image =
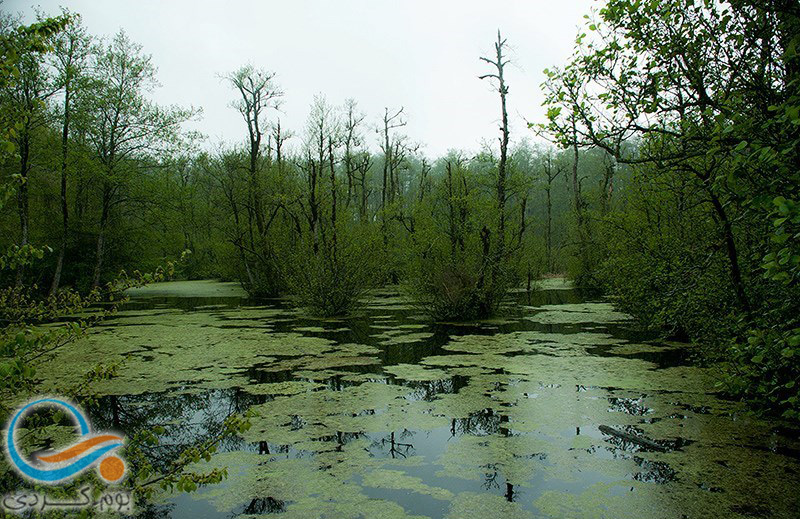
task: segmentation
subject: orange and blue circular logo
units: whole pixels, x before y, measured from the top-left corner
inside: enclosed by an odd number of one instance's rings
[[[111,484],[122,480],[126,471],[125,463],[113,452],[124,445],[124,437],[114,433],[93,433],[86,417],[76,406],[64,400],[56,398],[42,398],[30,402],[18,409],[11,419],[5,434],[7,454],[11,462],[21,475],[33,481],[48,484],[58,484],[69,480],[92,467],[96,466],[102,479]],[[17,431],[25,417],[35,409],[44,406],[59,408],[69,414],[81,434],[77,442],[57,452],[49,452],[36,455],[34,459],[28,459],[20,451],[17,436]]]

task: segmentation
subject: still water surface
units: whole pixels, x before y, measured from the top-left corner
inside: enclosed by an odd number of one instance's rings
[[[432,324],[396,290],[374,292],[354,319],[315,320],[281,302],[249,301],[236,285],[206,281],[165,283],[134,292],[132,302],[87,339],[61,353],[57,362],[89,367],[92,362],[125,359],[118,376],[93,388],[104,396],[92,411],[95,429],[114,428],[128,433],[163,424],[169,433],[151,454],[157,466],[193,442],[216,435],[228,414],[253,409],[252,427],[243,437],[226,442],[210,462],[196,468],[228,467],[228,480],[192,494],[164,498],[140,508],[142,517],[221,518],[270,514],[282,518],[607,518],[798,517],[800,502],[800,445],[796,431],[749,416],[740,404],[717,397],[713,370],[692,366],[689,345],[663,342],[638,331],[632,321],[599,297],[577,292],[560,280],[547,280],[535,294],[515,293],[499,319],[467,324]]]

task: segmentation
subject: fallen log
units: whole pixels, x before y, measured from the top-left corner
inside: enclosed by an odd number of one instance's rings
[[[667,452],[668,450],[666,447],[656,442],[645,437],[629,433],[604,425],[600,425],[598,428],[602,433],[617,437],[626,441],[654,450],[662,452]]]

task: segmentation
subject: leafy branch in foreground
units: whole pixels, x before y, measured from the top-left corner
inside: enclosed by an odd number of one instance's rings
[[[251,425],[249,419],[253,414],[249,410],[242,414],[231,414],[224,420],[221,431],[213,437],[183,450],[161,474],[156,471],[145,452],[147,448],[159,445],[159,435],[163,435],[166,430],[162,425],[141,431],[134,436],[126,449],[126,457],[135,467],[132,483],[135,492],[149,499],[158,488],[164,491],[192,492],[203,486],[220,482],[227,477],[227,468],[215,468],[207,472],[196,472],[193,466],[203,461],[208,463],[222,441],[247,431]]]

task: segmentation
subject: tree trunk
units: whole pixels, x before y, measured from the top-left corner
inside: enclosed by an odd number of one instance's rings
[[[572,144],[573,150],[572,180],[574,211],[575,209],[578,238],[578,255],[581,265],[581,274],[588,273],[589,264],[587,246],[583,201],[581,190],[581,184],[578,175],[579,151],[578,147],[576,122],[573,115],[572,123],[573,135],[573,142]]]
[[[479,78],[491,78],[497,81],[501,104],[501,118],[500,159],[498,165],[498,175],[496,185],[496,199],[498,212],[496,248],[491,268],[491,279],[493,287],[497,283],[501,269],[501,263],[505,257],[505,236],[506,216],[505,212],[506,198],[507,150],[509,139],[509,133],[506,96],[508,92],[508,88],[505,83],[504,72],[504,67],[508,62],[504,60],[503,51],[506,43],[498,31],[494,59],[486,58],[480,58],[496,68],[496,74],[487,74]]]
[[[366,179],[368,167],[369,166],[365,166],[361,172],[360,185],[361,183],[361,202],[359,212],[361,222],[366,221],[367,217],[368,193],[367,194]]]
[[[602,206],[601,207],[601,212],[603,216],[607,215],[610,209],[613,190],[613,185],[615,173],[615,165],[613,161],[613,157],[607,155],[606,158],[608,161],[604,166],[604,172],[601,197]]]
[[[317,196],[317,176],[318,178],[317,166],[313,160],[309,159],[309,170],[310,174],[309,181],[309,206],[310,216],[309,220],[310,233],[312,237],[312,241],[313,251],[315,255],[318,253],[319,247],[319,235],[318,222],[319,218]],[[322,164],[319,165],[321,170]]]
[[[337,263],[337,229],[336,225],[337,217],[337,198],[336,187],[335,164],[332,139],[329,138],[328,150],[329,156],[330,177],[331,187],[331,195],[332,199],[331,206],[332,245],[332,256],[334,267]]]
[[[23,133],[21,137],[19,149],[20,155],[20,173],[19,186],[17,190],[18,213],[20,222],[20,247],[24,247],[28,245],[29,241],[29,204],[28,175],[30,167],[30,138],[27,129],[23,129]],[[16,287],[22,286],[24,271],[24,266],[18,266],[16,273]]]
[[[67,169],[68,147],[70,112],[70,102],[71,92],[68,80],[65,87],[64,118],[62,129],[61,152],[61,191],[62,233],[61,244],[55,270],[53,279],[50,290],[50,295],[53,297],[59,288],[63,265],[68,239],[68,221],[69,217],[68,213],[67,194]]]
[[[104,237],[105,231],[104,224],[101,223],[101,227],[98,236],[96,247],[96,259],[93,277],[92,287],[95,288],[99,287],[104,256]]]
[[[502,56],[501,47],[498,42],[498,62],[502,64],[498,69],[500,88],[502,123],[502,133],[500,149],[500,160],[498,166],[497,194],[498,212],[497,261],[501,261],[505,253],[505,222],[506,218],[505,211],[506,198],[507,150],[509,139],[508,119],[506,103],[507,86],[506,88],[503,75]],[[495,272],[497,272],[499,265],[496,265]]]
[[[736,296],[737,302],[741,309],[747,313],[750,313],[750,304],[745,289],[738,258],[738,253],[730,220],[722,204],[716,195],[708,189],[712,205],[721,222],[728,260],[730,277]]]
[[[549,177],[548,179],[548,183],[545,189],[546,193],[546,210],[547,214],[546,219],[546,256],[548,273],[553,271],[552,248],[552,212],[551,189],[551,182]]]
[[[103,189],[103,203],[98,236],[96,250],[96,261],[94,271],[92,287],[95,288],[99,287],[101,278],[105,250],[104,247],[105,234],[110,210],[111,196],[111,186],[105,183]]]
[[[385,139],[384,148],[384,159],[381,198],[381,229],[384,246],[388,245],[388,236],[386,210],[387,195],[387,191],[389,188],[389,163],[391,159],[391,153],[388,130],[388,121],[385,117],[384,122],[384,135]]]
[[[518,236],[518,246],[522,246],[523,241],[527,223],[526,218],[528,195],[526,194],[523,198],[521,203],[520,212],[520,228]]]
[[[251,141],[250,152],[250,161],[249,166],[252,209],[255,216],[257,230],[260,237],[263,237],[265,233],[265,227],[259,182],[258,179],[258,162],[260,142],[260,133],[256,140]]]

